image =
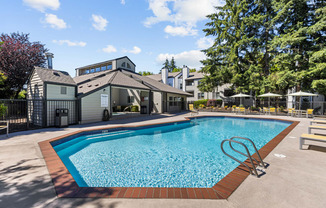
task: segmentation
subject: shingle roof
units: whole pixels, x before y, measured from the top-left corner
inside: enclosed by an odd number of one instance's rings
[[[94,77],[102,76],[107,73],[108,73],[112,72],[108,70],[109,71],[103,71],[87,74],[81,75],[73,78],[74,81],[78,84],[82,82],[89,81],[92,79],[96,78]]]
[[[186,95],[190,95],[190,94],[178,89],[174,88],[170,86],[156,81],[152,79],[145,76],[142,76],[136,73],[121,69],[117,69],[115,70],[110,70],[105,73],[102,73],[101,76],[87,76],[87,78],[79,79],[79,80],[75,78],[75,80],[78,80],[78,94],[81,95],[94,91],[101,87],[108,85],[130,88],[148,90],[158,91]],[[86,75],[81,75],[84,76]]]
[[[142,76],[138,74],[135,74],[131,72],[123,70],[122,72],[126,74],[131,74],[138,79],[142,80],[146,86],[147,86],[152,89],[151,90],[155,91],[159,91],[172,93],[185,95],[189,96],[192,95],[188,93],[181,90],[162,83],[152,79],[147,76]]]
[[[154,74],[153,75],[149,75],[145,76],[148,77],[157,81],[161,81],[162,79],[162,75],[160,74]]]
[[[56,70],[44,68],[39,67],[35,67],[35,71],[38,75],[42,81],[47,82],[51,82],[63,84],[76,85],[75,81],[72,78],[67,72],[63,71]]]
[[[161,81],[162,79],[162,75],[160,74],[155,74],[151,75],[145,76],[148,77],[157,81]],[[179,75],[181,72],[169,72],[168,75],[169,78],[173,78]]]
[[[200,72],[191,72],[190,74],[189,72],[189,76],[190,77],[186,78],[186,80],[201,79],[204,77],[204,74]]]

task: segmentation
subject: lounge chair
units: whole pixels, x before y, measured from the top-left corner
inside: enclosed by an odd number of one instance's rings
[[[303,134],[300,136],[299,149],[302,149],[302,145],[304,145],[304,141],[306,140],[317,141],[322,142],[326,142],[326,136],[317,135],[311,134]]]
[[[199,111],[195,109],[193,104],[189,104],[189,109],[191,112],[191,116],[193,116],[195,114],[199,114]]]
[[[7,121],[0,121],[0,130],[6,129],[7,138],[9,135],[9,122]]]
[[[307,119],[311,114],[311,117],[313,117],[313,113],[314,109],[307,109],[306,115]]]

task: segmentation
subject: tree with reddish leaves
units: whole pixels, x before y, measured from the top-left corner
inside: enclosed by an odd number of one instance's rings
[[[2,43],[0,46],[0,72],[2,72],[6,78],[0,85],[0,90],[0,98],[16,98],[18,94],[22,89],[28,78],[35,66],[45,67],[46,59],[44,53],[49,50],[44,47],[45,45],[38,42],[29,42],[29,34],[17,33],[13,33],[9,35],[7,34],[0,34],[0,42]]]

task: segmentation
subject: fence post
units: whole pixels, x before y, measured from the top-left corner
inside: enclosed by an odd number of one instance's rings
[[[29,128],[29,124],[30,126],[29,121],[30,123],[29,118],[29,99],[26,99],[26,113],[27,127],[27,131]]]
[[[47,100],[44,99],[42,100],[43,104],[43,117],[42,115],[43,123],[43,127],[47,127]]]

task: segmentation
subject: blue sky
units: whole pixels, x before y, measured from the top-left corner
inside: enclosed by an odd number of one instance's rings
[[[202,31],[205,27],[207,20],[205,16],[215,11],[213,6],[222,5],[223,1],[211,0],[84,0],[73,1],[64,0],[9,0],[1,2],[2,10],[0,14],[1,19],[0,23],[1,33],[21,32],[30,34],[31,41],[41,41],[54,55],[53,65],[55,69],[66,71],[75,76],[75,68],[127,55],[136,65],[136,71],[150,71],[158,74],[165,59],[174,56],[178,66],[186,65],[190,67],[199,69],[201,65],[199,61],[205,58],[204,54],[199,50],[209,47],[213,41],[213,37],[206,37]]]

